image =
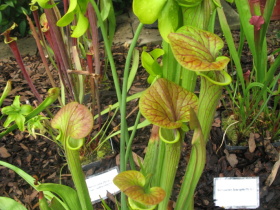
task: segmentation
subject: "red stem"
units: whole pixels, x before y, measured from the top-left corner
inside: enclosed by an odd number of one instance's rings
[[[32,11],[32,13],[35,21],[36,27],[37,27],[39,36],[41,40],[43,40],[43,36],[42,32],[40,28],[41,28],[39,18],[38,10],[36,10]]]
[[[92,36],[92,43],[94,56],[94,60],[95,72],[98,76],[101,76],[101,70],[100,66],[101,66],[100,62],[99,45],[98,35],[97,18],[94,10],[91,4],[89,2],[87,13],[90,25]],[[98,88],[95,88],[97,107],[98,107],[99,121],[99,127],[101,127],[101,123],[102,123],[100,112],[101,112],[99,96]],[[99,77],[98,78],[94,78],[95,87],[98,87]],[[91,69],[92,67],[92,63],[88,63],[89,67],[91,64]]]
[[[71,68],[70,67],[68,55],[66,49],[60,30],[56,25],[57,20],[55,18],[55,14],[53,10],[51,9],[47,9],[43,10],[45,11],[49,26],[53,44],[54,50],[55,55],[57,55],[58,66],[59,66],[61,71],[61,75],[63,75],[63,78],[61,78],[65,86],[65,88],[68,88],[68,92],[69,94],[70,100],[74,100],[74,92],[73,85],[69,77],[68,78],[67,70]]]
[[[90,88],[92,100],[92,114],[94,117],[95,113],[95,87],[94,78],[90,76],[90,87],[92,88]],[[91,54],[87,54],[87,58],[88,72],[91,74],[93,74],[93,55]]]
[[[41,104],[42,100],[42,99],[40,95],[34,85],[33,82],[30,77],[23,63],[18,47],[16,42],[14,41],[13,41],[9,43],[9,46],[16,59],[18,64],[20,67],[22,72],[25,79],[28,83],[28,84],[31,89],[31,90],[37,99]]]

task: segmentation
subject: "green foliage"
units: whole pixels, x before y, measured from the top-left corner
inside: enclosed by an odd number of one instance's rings
[[[35,139],[36,137],[36,131],[34,130],[38,129],[41,134],[43,134],[47,131],[46,130],[43,124],[42,125],[42,121],[48,119],[48,118],[41,115],[37,115],[39,116],[36,116],[27,121],[27,129],[29,134],[32,135]]]
[[[0,33],[2,33],[6,30],[15,22],[19,27],[18,26],[18,31],[21,35],[22,36],[26,35],[26,34],[28,30],[28,26],[26,18],[24,13],[30,15],[31,13],[29,9],[29,0],[19,0],[21,1],[15,0],[0,0]]]
[[[10,198],[6,197],[0,197],[0,201],[1,209],[4,210],[14,209],[19,210],[26,210],[26,208],[22,205],[16,201]]]
[[[2,108],[2,114],[8,115],[7,119],[6,120],[3,125],[5,128],[9,126],[10,124],[11,123],[15,121],[15,122],[18,126],[18,128],[22,131],[24,131],[25,128],[24,125],[26,119],[25,118],[33,109],[30,105],[24,104],[26,105],[21,105],[19,100],[20,96],[16,96],[14,100],[12,105]]]
[[[0,94],[2,94],[0,98],[0,108],[2,106],[3,102],[10,92],[12,87],[11,88],[12,84],[11,80],[8,80],[6,85],[2,93]]]

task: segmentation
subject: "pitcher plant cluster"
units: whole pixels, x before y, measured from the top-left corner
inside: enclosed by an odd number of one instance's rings
[[[224,87],[230,85],[227,89],[234,103],[241,111],[250,107],[251,91],[256,90],[252,95],[268,100],[274,94],[279,102],[279,92],[273,90],[278,80],[273,76],[279,64],[278,56],[265,74],[259,70],[266,66],[266,60],[258,60],[266,56],[265,52],[260,54],[258,49],[265,47],[265,34],[273,6],[271,2],[267,4],[264,15],[250,17],[248,4],[239,0],[235,0],[241,19],[241,33],[253,49],[255,71],[258,79],[247,83],[243,76],[240,60],[241,47],[236,50],[221,4],[219,0],[133,0],[133,11],[140,21],[127,55],[122,80],[118,76],[111,49],[115,28],[115,16],[111,0],[102,0],[97,3],[93,0],[63,0],[65,12],[62,18],[54,0],[31,0],[31,7],[35,24],[27,17],[41,57],[52,86],[46,99],[42,99],[25,68],[16,45],[15,39],[9,36],[9,30],[3,33],[6,43],[9,44],[21,68],[23,74],[40,105],[34,109],[29,105],[20,105],[19,96],[15,97],[13,104],[2,108],[2,114],[7,116],[3,126],[7,129],[0,134],[0,138],[17,128],[23,131],[27,129],[30,134],[36,135],[35,130],[47,131],[63,152],[73,179],[75,189],[60,184],[42,183],[11,164],[0,161],[0,164],[15,171],[40,193],[39,199],[40,209],[93,209],[81,166],[80,153],[90,148],[90,144],[99,135],[108,131],[108,125],[112,119],[102,123],[101,117],[114,109],[121,119],[120,130],[113,131],[103,138],[99,145],[113,136],[120,135],[120,172],[113,180],[122,192],[119,209],[170,209],[169,203],[186,133],[193,129],[190,157],[178,197],[175,203],[175,209],[193,209],[195,188],[203,171],[206,160],[206,147],[215,112]],[[108,67],[113,77],[118,102],[101,111],[99,85],[107,73],[101,71],[101,57],[99,49],[98,27],[102,34]],[[155,49],[150,52],[144,46],[141,56],[136,48],[137,41],[144,24],[151,24],[158,20],[158,28],[163,40],[161,48]],[[139,159],[140,168],[136,167],[133,159],[131,146],[137,130],[152,124],[150,137],[143,163]],[[226,70],[231,58],[222,55],[224,43],[220,37],[214,34],[214,27],[217,12],[238,76],[237,80],[233,85],[231,76]],[[149,75],[147,81],[151,86],[144,91],[128,96],[128,92],[137,72],[139,59]],[[139,110],[133,126],[127,127],[127,103],[131,100],[139,98]],[[61,108],[54,116],[48,108],[57,100]],[[0,99],[0,106],[11,89],[11,85],[9,81]],[[84,95],[88,89],[91,97],[91,107],[85,107]],[[59,82],[53,76],[49,68],[49,60],[58,72]],[[21,205],[8,198],[1,198],[0,202],[9,205]],[[98,126],[97,135],[93,135],[93,126],[97,118]],[[90,80],[89,87],[85,87],[85,79]],[[193,92],[199,84],[199,95]],[[103,200],[104,209],[110,209]],[[146,119],[140,123],[141,115]],[[262,94],[256,94],[260,89]],[[46,115],[40,115],[43,110]]]

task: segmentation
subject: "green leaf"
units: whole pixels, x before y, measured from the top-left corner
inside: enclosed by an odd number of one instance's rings
[[[176,0],[180,6],[187,7],[194,7],[200,4],[202,4],[200,3],[204,0]]]
[[[71,0],[70,3],[70,5],[66,14],[57,22],[57,26],[63,27],[68,25],[74,20],[75,14],[77,19],[77,24],[78,25],[74,26],[74,30],[71,36],[77,38],[83,35],[86,31],[88,27],[89,23],[88,19],[83,15],[85,14],[88,2],[88,0],[81,0],[79,1],[75,0]]]
[[[3,125],[5,128],[9,126],[11,122],[15,121],[15,122],[21,131],[24,131],[25,116],[29,114],[33,109],[30,105],[24,104],[26,105],[20,105],[20,103],[19,96],[16,96],[14,100],[12,105],[10,106],[5,107],[2,109],[2,113],[8,115],[7,119],[6,120]]]
[[[2,106],[3,102],[10,92],[12,88],[12,81],[10,80],[8,80],[6,85],[4,89],[0,98],[0,107]],[[1,18],[0,21],[1,23]]]
[[[170,33],[174,33],[178,28],[179,24],[180,11],[180,7],[179,6],[175,0],[169,0],[167,2],[159,16],[158,21],[158,25],[159,31],[162,37],[165,41],[169,43],[168,36]]]
[[[18,24],[20,35],[23,36],[25,35],[27,25],[25,20],[21,20],[23,21],[20,21],[19,26]]]
[[[155,22],[158,18],[167,0],[133,0],[133,11],[136,16],[137,16],[141,23],[146,24],[151,24]]]
[[[42,191],[49,191],[54,193],[58,195],[70,209],[74,210],[81,209],[81,208],[78,196],[76,191],[70,187],[69,187],[65,185],[49,183],[44,183],[37,186],[37,190]]]
[[[197,102],[198,100],[196,95],[188,91],[176,84],[163,78],[160,78],[150,87],[141,95],[139,103],[140,110],[144,117],[152,123],[161,127],[171,129],[180,128],[184,122],[189,122],[189,110],[191,106],[195,110],[197,110]]]
[[[3,16],[1,10],[0,12],[0,26],[4,25],[6,23],[2,23],[6,21],[3,21]],[[0,33],[2,32],[1,30]]]
[[[101,2],[100,0],[100,5],[101,9],[100,13],[101,15],[102,21],[104,21],[108,18],[110,10],[111,10],[112,4],[110,0],[102,0]]]
[[[83,105],[79,104],[76,102],[71,102],[62,108],[55,116],[51,122],[51,126],[61,131],[63,135],[69,136],[75,139],[78,139],[86,137],[91,131],[93,126],[93,118],[91,112]]]
[[[112,210],[106,203],[101,197],[101,202],[104,209],[107,210]]]
[[[24,122],[25,124],[25,117],[23,115],[17,114],[15,118],[15,122],[17,125],[20,131],[24,131],[25,129]]]
[[[154,208],[158,205],[147,205],[143,204],[131,199],[132,198],[128,198],[128,201],[130,206],[132,210],[151,210],[156,209]]]
[[[81,11],[82,10],[79,10],[78,15],[78,20],[77,24],[74,29],[72,34],[71,37],[73,37],[77,38],[81,36],[85,33],[88,28],[89,22],[87,18],[88,17],[85,17]]]
[[[50,0],[32,0],[30,4],[31,5],[35,5],[33,4],[38,3],[40,7],[45,8],[43,9],[48,9],[54,7],[55,5],[56,4],[52,5],[49,4]]]
[[[49,206],[51,206],[49,207],[53,210],[66,210],[66,209],[55,196],[51,201]]]
[[[25,115],[25,116],[29,114],[29,113],[33,111],[33,109],[31,105],[25,104],[23,105],[21,105],[20,108],[20,114]]]
[[[4,3],[10,6],[11,7],[15,7],[13,1],[9,0],[8,0]]]
[[[32,135],[35,139],[36,137],[36,133],[35,131],[36,129],[39,130],[40,133],[43,134],[47,131],[46,130],[41,122],[42,121],[46,119],[47,119],[49,118],[39,115],[36,116],[27,121],[27,127],[28,133]]]
[[[146,180],[142,173],[141,173],[137,171],[131,170],[129,171],[125,171],[117,175],[113,180],[114,184],[131,199],[136,201],[142,204],[149,205],[155,205],[159,203],[163,200],[165,196],[165,192],[162,188],[158,187],[154,187],[147,189],[146,188]]]
[[[146,71],[150,74],[148,78],[148,83],[150,83],[151,84],[157,76],[161,77],[162,75],[162,68],[158,62],[157,59],[164,54],[164,51],[161,49],[155,49],[149,53],[147,52],[146,51],[147,47],[143,47],[143,51],[141,55],[142,66],[146,69]]]
[[[17,167],[6,162],[2,161],[0,161],[0,165],[1,165],[10,169],[17,173],[20,177],[21,177],[31,186],[36,190],[38,191],[37,188],[39,186],[34,184],[35,180],[35,179],[24,171]],[[60,202],[61,205],[65,207],[65,209],[69,209],[65,205],[60,199],[50,192],[49,191],[45,191],[47,192],[44,192],[45,198],[46,196],[48,200],[53,200],[51,199],[56,198],[58,202]]]
[[[0,11],[4,10],[10,5],[6,4],[2,4],[1,6],[0,4]]]
[[[70,3],[67,13],[65,13],[65,14],[59,21],[58,19],[57,26],[63,27],[68,25],[73,21],[75,13],[75,10],[78,4],[77,5],[77,0],[70,0]]]
[[[224,44],[221,38],[214,34],[210,32],[202,30],[192,26],[183,26],[174,33],[169,34],[168,38],[169,38],[172,50],[177,61],[185,68],[194,71],[202,71],[219,70],[223,70],[226,66],[230,60],[230,59],[224,56],[219,56],[219,50],[223,48]]]
[[[20,109],[20,96],[15,96],[12,106],[16,109],[16,108],[19,109]]]
[[[46,198],[45,197],[43,192],[41,190],[39,193],[39,206],[40,210],[51,210],[51,208],[50,208]]]
[[[196,133],[197,131],[196,135],[194,135],[192,142],[192,144],[194,144],[198,141],[202,144],[204,142],[203,138],[204,140],[203,136],[200,123],[194,110],[192,109],[190,109],[190,122],[189,124],[191,129],[195,130]]]
[[[14,121],[15,121],[16,117],[17,119],[18,114],[12,114],[8,115],[8,116],[3,125],[4,128],[7,128],[10,124],[11,123]]]
[[[0,197],[0,202],[1,210],[27,210],[23,205],[12,199],[7,197]]]

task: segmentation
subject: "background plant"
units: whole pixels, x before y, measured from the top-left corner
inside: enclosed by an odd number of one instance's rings
[[[27,34],[29,29],[27,21],[25,18],[25,14],[31,15],[31,12],[29,8],[29,0],[19,0],[21,1],[15,0],[1,0],[0,3],[0,33],[2,33],[9,28],[14,22],[19,26],[17,31],[19,32],[22,37],[26,35]]]
[[[256,2],[254,5],[254,9],[251,13],[248,1],[244,1],[236,0],[235,2],[240,18],[241,29],[240,34],[240,39],[238,49],[235,48],[230,30],[227,24],[225,17],[220,9],[218,11],[222,29],[224,33],[236,70],[236,74],[235,83],[232,83],[227,90],[232,101],[232,105],[233,121],[238,123],[230,129],[238,132],[239,136],[231,136],[235,141],[242,136],[247,136],[251,132],[257,132],[263,135],[268,131],[273,139],[277,139],[279,136],[279,127],[280,113],[277,104],[279,104],[279,89],[277,88],[280,76],[279,71],[277,74],[277,70],[280,64],[280,58],[274,54],[269,56],[274,57],[273,62],[268,62],[267,45],[267,41],[266,37],[271,15],[276,1],[267,1],[263,14],[261,14],[260,6],[260,2]],[[253,57],[252,69],[244,73],[240,60],[245,41],[246,41]]]

